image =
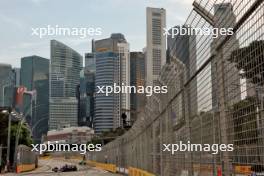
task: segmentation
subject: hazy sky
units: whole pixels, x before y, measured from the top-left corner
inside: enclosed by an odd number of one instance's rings
[[[146,42],[146,7],[154,7],[165,8],[167,12],[167,27],[183,24],[192,9],[192,4],[193,0],[0,0],[0,63],[7,63],[11,64],[15,67],[20,67],[20,58],[25,56],[36,55],[48,58],[50,57],[50,48],[49,44],[51,39],[56,39],[64,43],[74,49],[82,55],[86,52],[90,52],[91,48],[91,36],[81,40],[79,36],[70,37],[66,36],[48,36],[41,39],[36,36],[31,36],[32,28],[45,27],[49,25],[53,26],[58,25],[61,27],[102,27],[102,35],[92,38],[100,39],[109,37],[111,33],[123,33],[130,44],[131,51],[141,51]]]

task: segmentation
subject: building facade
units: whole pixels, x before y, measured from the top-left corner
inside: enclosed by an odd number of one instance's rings
[[[48,129],[49,107],[49,60],[38,56],[29,56],[21,58],[21,71],[20,80],[21,86],[25,87],[28,93],[28,94],[23,96],[23,114],[27,117],[28,123],[33,131],[32,132],[34,140],[40,142],[42,135],[47,133]]]
[[[49,128],[50,130],[60,128],[67,126],[77,126],[78,112],[77,89],[77,85],[78,87],[80,81],[79,76],[81,70],[82,64],[82,56],[71,48],[60,42],[55,40],[51,40],[51,52],[50,75],[50,111]]]
[[[119,72],[116,68],[118,64],[118,59],[116,54],[112,52],[102,52],[104,53],[100,53],[96,54],[96,65],[95,88],[95,114],[94,125],[95,133],[99,133],[113,129],[115,125],[115,123],[118,123],[116,119],[114,117],[118,116],[120,113],[120,104],[119,95],[117,94],[112,93],[107,96],[105,94],[97,93],[99,89],[98,90],[98,86],[113,86],[114,82],[119,79],[118,78]]]
[[[123,34],[115,33],[109,38],[95,41],[94,49],[96,54],[96,75],[95,80],[96,92],[98,91],[97,86],[114,86],[115,83],[118,86],[126,86],[130,85],[130,64],[129,45],[126,40]],[[115,129],[122,126],[121,115],[126,114],[127,119],[125,120],[130,121],[130,93],[120,93],[122,92],[113,94],[107,96],[102,94],[95,94],[95,102],[96,106],[95,111],[95,132],[99,133],[103,131],[107,131],[111,129]],[[107,108],[112,107],[108,109],[103,105],[107,102]],[[101,115],[106,113],[107,110],[107,116],[105,117]],[[105,123],[106,125],[101,125]]]
[[[55,144],[56,140],[58,143],[75,144],[85,144],[91,140],[94,134],[94,130],[88,127],[71,127],[67,128],[64,128],[60,130],[56,130],[48,131],[48,133],[45,142],[49,142],[48,141],[52,143],[53,141]]]
[[[138,87],[139,86],[144,86],[145,84],[145,55],[141,52],[131,52],[130,55],[130,74],[131,76],[130,81],[130,85]],[[143,109],[146,102],[144,94],[136,93],[131,93],[130,96],[131,117],[131,121],[133,124],[137,118],[137,114]]]
[[[227,60],[226,59],[224,68],[225,76],[225,92],[224,92],[226,100],[230,100],[230,105],[239,102],[241,99],[241,90],[240,92],[241,85],[240,81],[241,81],[240,71],[236,68],[234,64]],[[214,22],[216,28],[233,28],[236,23],[236,16],[233,10],[233,4],[229,3],[214,4]],[[217,58],[211,63],[212,95],[212,107],[217,110],[219,105],[219,100],[217,97],[217,92],[219,91],[219,87],[217,83],[219,81],[216,76],[218,71]],[[239,41],[236,36],[236,34],[234,34],[229,41],[223,48],[224,58],[230,58],[232,49],[233,50],[239,49]],[[223,41],[225,36],[219,36],[212,40],[211,47],[211,51],[212,55],[215,51],[215,48]]]
[[[90,67],[84,67],[80,74],[80,79],[79,98],[79,112],[78,125],[81,126],[86,126],[93,127],[94,113],[95,101],[94,103],[95,85],[95,72],[92,71],[88,68]]]
[[[146,14],[147,20],[146,18],[147,28],[146,35],[147,33],[147,39],[146,44],[147,42],[146,51],[146,85],[150,86],[156,83],[162,67],[166,62],[166,36],[162,34],[165,27],[166,29],[166,13],[165,9],[161,8],[153,8],[147,7]]]
[[[14,75],[15,87],[19,87],[20,85],[20,70],[22,69],[18,68],[14,68],[13,71]]]
[[[77,97],[52,97],[49,102],[50,106],[50,110],[49,129],[51,130],[55,129],[59,129],[67,127],[77,126],[78,106],[78,102],[76,98]]]
[[[7,64],[0,64],[0,92],[1,90],[0,99],[0,103],[2,107],[7,106],[11,106],[13,105],[14,93],[14,76],[13,74],[11,65]]]
[[[126,86],[130,86],[130,57],[129,44],[127,43],[118,43],[118,58],[120,73],[119,77],[120,77],[119,85]],[[121,114],[125,113],[127,118],[126,121],[130,121],[131,117],[130,104],[130,93],[121,93],[119,94],[120,98],[120,104]],[[118,122],[119,123],[117,127],[122,126],[120,119]],[[119,118],[121,116],[120,114]]]
[[[233,51],[230,57],[230,61],[235,64],[237,68],[243,70],[242,76],[247,80],[246,85],[243,86],[242,92],[245,93],[245,98],[232,106],[232,110],[230,113],[230,117],[232,120],[231,126],[235,134],[234,139],[236,145],[240,147],[238,152],[242,153],[246,153],[251,150],[251,156],[239,155],[235,158],[236,162],[245,161],[253,162],[256,161],[263,163],[264,161],[264,154],[263,150],[260,146],[264,146],[264,139],[263,135],[264,130],[264,126],[260,119],[263,115],[264,101],[264,88],[263,84],[264,72],[264,40],[260,40],[251,42],[248,46],[244,47],[238,49]]]
[[[80,77],[79,96],[78,94],[79,102],[78,121],[78,125],[81,126],[86,126],[93,127],[94,115],[95,115],[94,111],[95,105],[94,97],[95,93],[95,74],[96,68],[95,57],[95,53],[91,52],[93,53],[85,53],[85,65],[83,69],[82,69],[80,73]],[[94,42],[93,40],[92,42],[92,48],[94,48],[93,44]]]
[[[85,67],[88,67],[86,68],[92,72],[95,72],[96,64],[95,57],[95,53],[85,53]]]
[[[185,73],[184,73],[186,81],[187,80],[188,80],[194,75],[197,70],[197,66],[196,47],[196,36],[194,35],[179,35],[181,34],[173,36],[171,35],[167,36],[167,45],[169,58],[173,58],[183,65]],[[197,98],[198,94],[197,85],[197,77],[193,78],[189,86],[189,90],[187,95],[188,107],[191,116],[195,116],[197,114],[198,108],[198,102]],[[189,26],[174,26],[173,30],[181,28],[181,27],[186,29],[191,27]],[[170,63],[170,60],[166,61]],[[172,31],[172,29],[169,30]]]

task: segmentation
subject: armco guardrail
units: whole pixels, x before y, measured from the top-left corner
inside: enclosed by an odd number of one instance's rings
[[[104,170],[111,171],[109,172],[116,173],[117,172],[117,168],[116,165],[112,164],[108,164],[102,163],[97,162],[88,160],[87,163],[90,165],[100,168]]]
[[[155,175],[143,170],[131,167],[129,167],[128,172],[128,176],[155,176]]]

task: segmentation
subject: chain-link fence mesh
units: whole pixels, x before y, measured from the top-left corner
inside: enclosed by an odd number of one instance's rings
[[[102,152],[95,152],[91,154],[91,159],[96,161],[112,163],[123,168],[133,167],[142,169],[158,175],[170,176],[181,175],[198,175],[205,176],[221,174],[226,175],[246,175],[251,172],[264,173],[264,115],[263,111],[264,91],[264,0],[196,0],[194,4],[194,9],[190,14],[185,24],[194,28],[234,28],[233,36],[193,35],[188,37],[189,46],[179,45],[185,37],[176,37],[175,43],[170,45],[170,62],[163,67],[159,80],[160,85],[168,85],[168,94],[156,94],[149,98],[143,112],[138,113],[138,118],[130,130],[122,136],[104,146]],[[219,152],[215,155],[210,152],[202,151],[184,152],[180,151],[173,153],[163,150],[163,144],[170,144],[179,143],[180,140],[184,143],[201,144],[234,144],[234,150],[227,152]]]

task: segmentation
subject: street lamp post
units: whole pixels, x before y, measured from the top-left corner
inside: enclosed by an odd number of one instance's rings
[[[7,171],[9,170],[9,166],[10,162],[9,164],[10,147],[10,143],[11,129],[11,109],[10,107],[6,107],[6,109],[2,110],[2,113],[8,114],[8,129],[7,144],[7,149],[6,162],[6,166],[5,170]]]
[[[11,114],[9,111],[8,118],[8,130],[7,145],[7,156],[6,157],[7,165],[8,167],[10,163],[9,162],[10,148],[10,143],[11,129]]]

